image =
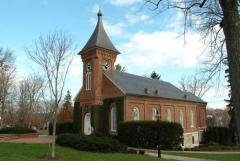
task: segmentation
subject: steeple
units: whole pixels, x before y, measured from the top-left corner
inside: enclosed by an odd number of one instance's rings
[[[93,49],[94,48],[100,48],[108,50],[113,52],[117,54],[121,53],[115,48],[107,34],[103,26],[102,19],[102,13],[100,9],[99,10],[98,14],[97,12],[98,20],[98,21],[95,29],[93,33],[88,41],[81,51],[80,50],[79,54],[82,54],[89,50]]]

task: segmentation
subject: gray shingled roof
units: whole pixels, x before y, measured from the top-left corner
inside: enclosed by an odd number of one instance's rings
[[[88,41],[81,51],[78,53],[81,54],[88,50],[96,47],[106,49],[115,52],[117,54],[121,53],[116,49],[111,41],[108,36],[103,26],[102,19],[102,15],[101,11],[99,11],[98,16],[98,21],[95,29],[93,33]]]
[[[121,89],[124,94],[129,95],[145,96],[156,97],[171,99],[181,100],[185,100],[196,102],[202,103],[206,103],[201,99],[193,94],[192,94],[188,92],[184,92],[179,89],[173,85],[171,83],[160,80],[156,80],[131,74],[120,72],[115,72],[113,73],[105,73],[105,74],[117,87]],[[148,88],[148,93],[145,92],[145,88]],[[159,92],[159,94],[154,93],[157,89]],[[184,97],[184,95],[187,95],[186,99]]]

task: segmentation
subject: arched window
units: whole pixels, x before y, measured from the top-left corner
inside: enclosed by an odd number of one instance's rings
[[[139,120],[140,118],[140,113],[138,107],[134,107],[132,112],[133,118],[133,120]]]
[[[158,112],[156,108],[152,108],[152,120],[157,120],[158,114]]]
[[[91,118],[91,113],[89,112],[85,114],[84,119],[84,134],[86,135],[90,135],[92,133]]]
[[[91,90],[92,80],[92,68],[90,63],[87,63],[86,68],[86,76],[85,80],[86,90]]]
[[[116,132],[117,130],[117,111],[115,103],[114,102],[111,106],[111,113],[110,111],[111,115],[111,132]]]
[[[180,110],[179,117],[179,121],[182,127],[184,127],[184,121],[183,114],[183,110]]]
[[[194,115],[193,114],[193,110],[190,110],[190,118],[189,116],[190,120],[190,126],[193,127],[194,127],[194,119],[193,121],[194,117],[193,119]]]
[[[167,121],[171,122],[172,121],[172,117],[171,110],[169,109],[167,109]]]

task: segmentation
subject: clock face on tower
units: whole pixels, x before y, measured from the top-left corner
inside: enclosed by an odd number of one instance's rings
[[[90,72],[92,69],[91,64],[89,63],[87,63],[86,68],[87,72]]]
[[[102,66],[104,71],[109,71],[110,67],[110,66],[106,61],[105,64],[104,62]]]

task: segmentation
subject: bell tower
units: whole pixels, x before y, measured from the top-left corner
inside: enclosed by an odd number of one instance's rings
[[[102,81],[103,73],[106,72],[114,72],[114,65],[116,58],[119,53],[119,52],[114,46],[108,36],[103,26],[102,19],[102,14],[100,10],[99,11],[97,15],[98,17],[98,21],[94,31],[87,43],[79,53],[82,59],[83,63],[83,79],[82,88],[80,94],[77,99],[78,99],[81,105],[101,105],[102,103]]]

